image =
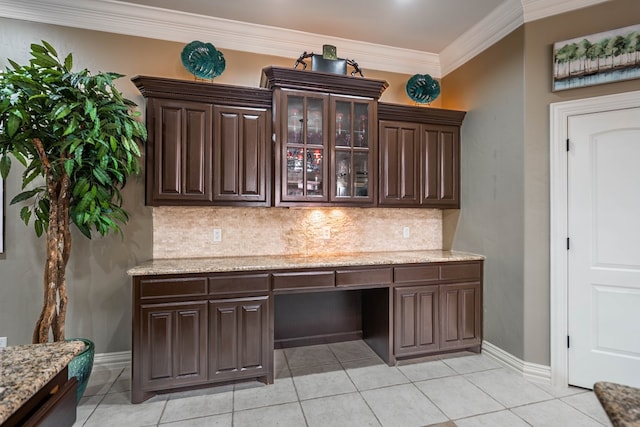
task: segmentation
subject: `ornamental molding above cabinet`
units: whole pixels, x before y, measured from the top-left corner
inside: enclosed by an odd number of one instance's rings
[[[466,112],[377,102],[389,83],[381,80],[271,66],[263,69],[260,88],[136,75],[132,80],[146,100],[146,117],[149,139],[146,148],[146,204],[153,206],[240,206],[271,207],[318,206],[459,208],[459,129]],[[441,168],[442,144],[425,144],[415,169],[389,152],[389,135],[379,134],[382,123],[401,122],[400,130],[409,126],[446,125],[451,147],[446,153],[453,168]],[[404,195],[404,186],[415,189],[414,194]],[[431,145],[440,151],[429,152]],[[389,183],[398,188],[390,191]],[[406,148],[398,147],[400,155]]]

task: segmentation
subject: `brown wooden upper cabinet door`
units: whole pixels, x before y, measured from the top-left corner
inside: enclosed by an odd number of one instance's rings
[[[329,157],[328,130],[328,108],[329,100],[328,95],[276,89],[276,103],[282,106],[276,119],[279,125],[276,138],[280,145],[276,158],[277,168],[276,172],[279,176],[276,189],[276,205],[293,206],[306,203],[328,202],[328,161]]]
[[[147,179],[153,182],[152,186],[147,185],[147,203],[152,205],[167,204],[176,204],[192,201],[200,202],[212,200],[211,172],[212,104],[184,101],[153,99],[150,119],[154,121],[152,140],[149,146],[147,169],[148,173]]]
[[[268,154],[267,133],[269,118],[266,109],[253,109],[219,106],[214,106],[214,132],[213,145],[214,149],[213,190],[213,202],[235,202],[232,204],[251,204],[266,205],[268,200],[267,186],[269,158]]]
[[[460,163],[459,142],[459,128],[452,126],[422,125],[422,175],[423,179],[422,186],[422,204],[427,207],[446,208],[459,208],[460,204],[459,195],[459,167]]]
[[[330,95],[329,119],[330,117],[329,130],[331,147],[330,178],[331,187],[330,196],[331,202],[364,205],[373,205],[375,198],[376,171],[375,166],[376,131],[375,120],[375,101],[368,99]]]
[[[420,200],[420,125],[415,123],[387,121],[380,121],[379,137],[380,187],[379,204],[390,206],[419,206]]]

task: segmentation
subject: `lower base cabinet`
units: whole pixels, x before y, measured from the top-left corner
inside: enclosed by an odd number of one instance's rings
[[[438,286],[415,286],[411,287],[394,288],[394,311],[395,323],[394,344],[396,357],[408,356],[425,353],[437,350],[439,346],[438,313]]]
[[[144,388],[153,389],[162,389],[168,386],[175,387],[199,384],[206,381],[206,354],[204,350],[206,346],[206,331],[207,305],[203,302],[196,303],[162,304],[145,305],[141,309],[141,316],[143,320],[141,337],[145,346],[142,363]]]
[[[271,359],[268,354],[272,349],[269,332],[270,309],[268,296],[263,297],[209,301],[210,322],[209,329],[209,378],[217,380],[236,379],[266,375],[270,373],[269,364]]]
[[[296,305],[289,307],[292,317],[289,321],[314,326],[296,331],[309,336],[294,336],[296,342],[329,342],[337,336],[362,337],[383,360],[392,365],[399,359],[463,350],[479,351],[482,340],[482,286],[483,264],[481,260],[469,261],[347,267],[300,268],[279,270],[137,276],[133,280],[132,404],[142,402],[156,393],[253,378],[269,384],[274,380],[274,364],[275,311],[274,298],[287,295],[344,292],[350,297],[335,300],[345,302],[358,297],[357,303],[338,304],[330,310],[342,310],[343,315],[319,320],[316,312],[308,312]],[[286,302],[294,304],[301,299],[286,298]],[[340,319],[345,322],[327,325]]]
[[[443,285],[440,287],[441,325],[441,337],[440,348],[449,350],[474,346],[479,346],[481,343],[481,291],[480,282],[472,283]]]

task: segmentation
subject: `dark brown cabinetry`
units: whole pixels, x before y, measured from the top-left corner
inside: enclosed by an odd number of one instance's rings
[[[149,398],[155,392],[219,382],[231,379],[258,378],[267,383],[273,382],[273,348],[271,303],[268,274],[240,274],[153,276],[135,277],[133,284],[134,305],[132,360],[132,402],[137,403]]]
[[[132,403],[141,402],[157,392],[255,377],[267,383],[273,383],[273,353],[275,337],[278,345],[300,345],[362,338],[386,363],[393,364],[399,359],[465,349],[480,351],[482,336],[482,284],[483,260],[388,265],[366,264],[270,270],[138,276],[133,277]]]
[[[219,300],[209,302],[210,311],[209,366],[210,379],[238,379],[246,377],[257,377],[269,374],[269,352],[272,351],[269,336],[270,309],[268,295],[263,297]]]
[[[261,89],[139,76],[132,79],[140,91],[147,99],[146,117],[149,136],[146,148],[146,201],[148,205],[233,205],[270,206],[270,161],[271,91]]]
[[[213,147],[214,151],[213,195],[213,202],[232,202],[252,204],[266,204],[268,200],[268,169],[269,159],[267,155],[267,130],[270,124],[270,115],[267,110],[248,109],[235,107],[214,106]]]
[[[379,205],[388,206],[404,206],[444,208],[459,208],[459,177],[460,153],[459,128],[465,113],[456,111],[404,106],[379,103],[379,146],[380,184]]]
[[[376,173],[377,119],[377,100],[387,86],[387,82],[348,76],[310,72],[274,67],[269,67],[263,70],[262,86],[273,90],[275,149],[275,204],[279,206],[291,206],[312,204],[335,205],[374,206],[376,202],[377,177]]]
[[[423,355],[441,351],[450,351],[458,349],[479,349],[481,344],[482,306],[482,293],[481,282],[483,266],[481,262],[443,264],[438,266],[421,266],[399,267],[395,269],[395,282],[397,286],[394,290],[394,352],[396,357]]]
[[[416,286],[412,287],[402,287],[394,289],[394,309],[395,323],[394,344],[396,357],[400,357],[431,352],[439,348],[438,311],[439,304],[438,299],[438,286]]]
[[[158,99],[153,99],[146,105],[154,123],[149,136],[153,139],[153,151],[150,159],[152,166],[149,172],[153,185],[147,187],[147,198],[155,203],[178,201],[192,201],[196,202],[211,201],[211,159],[212,105],[204,103]]]
[[[442,313],[441,322],[441,337],[440,348],[445,349],[465,348],[480,345],[481,341],[481,292],[479,283],[442,285],[440,289],[440,304]]]
[[[141,340],[147,344],[147,351],[144,357],[142,380],[146,387],[153,389],[161,389],[168,386],[174,387],[199,384],[205,381],[207,377],[206,364],[206,354],[203,350],[206,344],[207,320],[207,308],[206,303],[190,303],[149,304],[141,306],[140,311],[141,321]]]

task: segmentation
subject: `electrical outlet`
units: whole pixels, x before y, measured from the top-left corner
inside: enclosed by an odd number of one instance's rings
[[[403,228],[403,238],[409,238],[410,236],[410,228],[406,226],[404,227]]]
[[[221,242],[222,240],[222,230],[218,228],[214,228],[216,229],[213,229],[213,242]]]
[[[0,348],[8,347],[7,346],[7,337],[0,337]]]
[[[325,239],[330,239],[331,237],[331,231],[330,227],[327,226],[323,228],[323,233],[322,238]]]

